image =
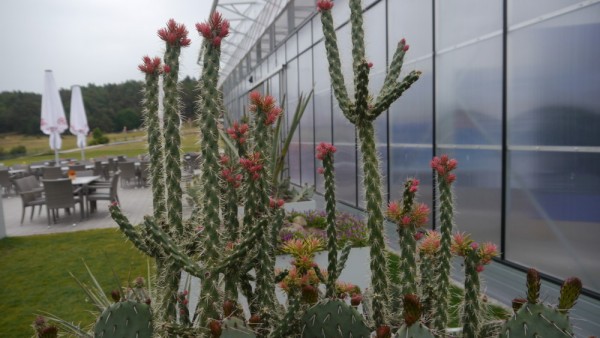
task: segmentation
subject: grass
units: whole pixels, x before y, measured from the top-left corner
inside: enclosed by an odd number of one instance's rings
[[[83,261],[88,265],[104,289],[108,293],[117,287],[112,271],[114,270],[123,285],[138,276],[147,276],[147,258],[127,242],[117,229],[101,229],[78,232],[37,236],[5,238],[0,241],[0,299],[0,337],[30,337],[34,333],[30,326],[37,314],[43,311],[48,312],[86,327],[94,323],[95,317],[88,311],[95,310],[91,303],[86,303],[84,293],[69,274],[70,271],[81,281],[90,282]]]
[[[146,132],[142,131],[131,131],[126,134],[122,133],[105,134],[110,140],[109,144],[91,148],[85,150],[85,159],[98,158],[109,156],[125,155],[128,157],[136,157],[147,152]],[[5,151],[9,151],[12,148],[19,145],[24,145],[27,150],[27,154],[23,156],[10,159],[0,160],[6,166],[52,160],[54,160],[54,153],[50,150],[48,136],[44,135],[39,135],[33,136],[13,134],[4,134],[0,136],[0,142]],[[182,152],[199,152],[198,139],[198,128],[186,123],[182,129],[181,133],[182,137]],[[76,144],[76,137],[65,132],[62,136],[62,148],[59,156],[62,158],[70,158],[81,159],[80,151]],[[88,144],[91,139],[91,134],[88,138]]]

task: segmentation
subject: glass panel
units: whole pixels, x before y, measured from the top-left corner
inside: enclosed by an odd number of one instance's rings
[[[527,20],[532,20],[569,6],[572,6],[585,1],[575,1],[553,0],[530,0],[526,1],[514,0],[508,0],[508,15],[509,25],[520,23]]]
[[[312,26],[309,22],[301,28],[297,34],[298,34],[298,41],[299,51],[301,52],[305,50],[312,45]]]
[[[357,190],[356,183],[357,168],[356,163],[356,153],[355,130],[354,126],[348,122],[337,106],[333,111],[333,132],[334,144],[337,149],[335,157],[336,183],[336,194],[338,198],[352,205],[356,205]]]
[[[286,130],[288,130],[288,125],[293,113],[291,112],[298,102],[298,58],[288,63],[286,74],[287,76],[287,90],[286,94],[287,96],[286,100],[287,104],[286,115]],[[300,142],[299,133],[295,133],[292,139],[289,150],[289,174],[293,183],[300,184]]]
[[[438,60],[436,88],[436,107],[438,128],[437,129],[437,142],[451,144],[501,144],[502,88],[502,39],[498,37],[439,55]]]
[[[390,139],[392,143],[397,143],[424,144],[430,147],[433,141],[433,120],[432,116],[433,106],[433,100],[432,89],[433,85],[432,72],[432,59],[430,58],[411,65],[410,69],[417,69],[423,71],[420,79],[395,102],[390,107]]]
[[[385,17],[385,5],[382,1],[364,13],[364,25],[366,44],[365,42],[366,52],[366,59],[374,64],[370,71],[370,76],[371,80],[369,86],[371,94],[375,94],[378,93],[385,77],[386,69],[386,49],[381,47],[386,45],[386,21],[381,19]],[[376,80],[372,79],[375,77],[379,78]]]
[[[297,36],[298,35],[294,34],[290,36],[290,37],[286,42],[286,55],[288,60],[292,59],[293,58],[298,54],[297,45]]]
[[[598,88],[600,88],[600,45],[594,42],[600,35],[600,3],[578,11],[511,32],[508,37],[508,100],[509,138],[511,145],[552,145],[575,146],[600,146],[598,131],[600,127],[600,100],[598,100]]]
[[[302,144],[301,149],[301,171],[302,173],[301,178],[302,184],[315,185],[315,156],[314,133],[314,114],[312,100],[307,106],[303,116],[301,120],[299,130],[296,132],[300,134],[300,139]],[[299,90],[305,96],[311,91],[313,79],[312,72],[312,49],[299,56]],[[291,107],[290,113],[293,114],[297,105]]]
[[[312,22],[313,42],[314,42],[318,41],[323,38],[322,24],[321,23],[320,15],[316,15],[311,21]]]
[[[432,38],[433,34],[432,29],[432,2],[419,0],[396,0],[387,2],[388,10],[388,36],[389,56],[390,60],[394,53],[398,43],[404,37],[410,46],[409,51],[406,56],[406,62],[432,53]]]
[[[314,82],[315,122],[315,136],[317,144],[320,142],[332,142],[331,129],[331,88],[328,70],[328,64],[326,58],[322,56],[325,55],[325,50],[324,43],[320,42],[313,48],[314,58],[313,70],[314,72]]]
[[[281,44],[288,35],[289,31],[288,26],[288,9],[285,9],[275,22],[274,27],[275,33],[275,45],[277,46]]]
[[[356,205],[356,152],[354,146],[345,144],[336,144],[337,152],[336,150],[334,166],[335,167],[336,191],[336,196],[338,200],[343,201],[351,205]]]
[[[600,292],[600,271],[597,260],[600,255],[600,247],[597,242],[600,237],[600,180],[600,153],[578,153],[527,151],[510,151],[510,178],[506,236],[511,239],[506,244],[506,254],[508,259],[528,266],[532,266],[561,279],[570,276],[577,276],[581,278],[584,286],[596,292]]]
[[[286,57],[286,50],[285,46],[280,46],[277,50],[276,55],[277,53],[277,61],[278,65],[280,65],[285,64],[287,60]]]
[[[316,11],[316,6],[314,0],[294,0],[294,4],[295,16],[294,14],[295,27],[297,27],[302,23],[314,12]]]
[[[444,1],[436,0],[436,43],[438,50],[445,49],[457,44],[482,37],[491,33],[496,33],[501,34],[503,23],[503,0],[497,0],[482,1],[472,0],[464,0]],[[472,15],[465,15],[465,13],[472,13]]]
[[[350,16],[349,1],[347,0],[336,0],[334,6],[332,10],[333,21],[335,27],[338,27],[349,20]]]

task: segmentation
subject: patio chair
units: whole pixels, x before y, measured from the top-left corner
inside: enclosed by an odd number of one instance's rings
[[[137,178],[135,166],[135,162],[118,162],[118,168],[121,173],[121,184],[122,188],[125,182],[127,182],[128,186],[131,182],[131,180],[134,180],[134,184],[137,179]]]
[[[59,208],[65,208],[68,213],[71,206],[74,210],[76,204],[80,204],[81,219],[84,219],[84,213],[83,196],[75,195],[79,189],[74,189],[70,179],[66,178],[64,179],[46,180],[42,180],[44,187],[44,192],[46,201],[48,224],[51,225],[50,216],[52,210],[53,220],[56,225],[56,223]]]
[[[118,183],[121,172],[117,171],[111,178],[110,185],[106,185],[103,182],[102,185],[90,185],[97,189],[95,192],[92,192],[87,195],[87,200],[89,204],[88,209],[92,212],[97,209],[97,201],[101,200],[105,200],[111,202],[119,202],[118,193]]]
[[[94,163],[94,167],[93,171],[95,176],[99,176],[103,177],[104,180],[108,180],[110,177],[108,169],[108,166],[104,166],[102,165],[102,161],[95,161]]]
[[[61,167],[43,167],[42,170],[42,177],[44,180],[48,180],[64,178]]]
[[[117,160],[114,158],[108,158],[108,167],[109,175],[111,175],[115,173],[118,169],[117,164]]]
[[[94,172],[94,170],[77,170],[79,171],[75,171],[76,176],[83,177],[92,176],[96,176]]]
[[[10,174],[8,169],[4,169],[6,170],[0,170],[0,190],[2,190],[2,195],[7,194],[12,190],[13,185],[11,181]]]
[[[31,211],[30,220],[33,218],[34,212],[36,206],[40,206],[38,214],[41,213],[42,206],[46,204],[45,198],[42,196],[43,189],[40,185],[39,182],[35,176],[26,176],[26,177],[15,179],[14,182],[17,192],[20,196],[22,200],[22,211],[21,226],[23,223],[25,212],[26,207],[32,207]]]

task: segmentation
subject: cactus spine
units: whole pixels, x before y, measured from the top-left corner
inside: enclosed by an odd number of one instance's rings
[[[441,238],[441,244],[438,263],[438,273],[436,277],[437,293],[434,304],[433,314],[432,327],[442,332],[444,332],[448,319],[448,305],[450,278],[451,245],[453,221],[453,199],[451,185],[457,177],[451,171],[455,169],[457,165],[456,160],[450,159],[445,155],[432,159],[431,166],[436,174],[436,179],[439,196],[439,214]]]
[[[402,93],[407,88],[418,79],[420,72],[412,72],[401,82],[397,82],[397,70],[408,47],[403,42],[399,45],[401,57],[393,59],[394,64],[389,67],[395,71],[388,73],[381,94],[376,100],[376,105],[371,105],[369,98],[368,85],[370,64],[366,61],[365,50],[361,0],[350,0],[352,41],[353,46],[352,50],[354,77],[354,89],[355,99],[353,103],[350,99],[344,82],[331,9],[334,3],[329,0],[319,0],[317,4],[321,16],[330,75],[335,96],[343,113],[348,120],[355,125],[358,132],[363,165],[365,190],[367,206],[369,237],[371,245],[371,282],[373,289],[373,316],[376,326],[384,325],[386,316],[386,299],[385,295],[388,289],[388,282],[386,274],[386,258],[384,253],[383,220],[381,182],[379,163],[375,145],[373,121],[395,101]]]

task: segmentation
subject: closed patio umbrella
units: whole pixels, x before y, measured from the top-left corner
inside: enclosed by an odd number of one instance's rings
[[[62,102],[60,98],[59,92],[54,80],[53,74],[51,70],[45,70],[45,81],[44,92],[42,97],[41,116],[41,131],[45,134],[49,135],[49,143],[50,147],[55,153],[55,159],[58,166],[59,164],[58,150],[62,147],[62,140],[60,134],[64,132],[67,128],[67,123]]]
[[[72,86],[71,96],[70,119],[70,129],[69,129],[72,134],[77,136],[77,145],[81,150],[81,160],[84,161],[85,159],[85,154],[84,150],[86,145],[86,139],[89,129],[80,86],[79,85]]]

